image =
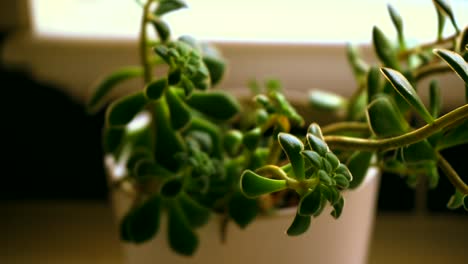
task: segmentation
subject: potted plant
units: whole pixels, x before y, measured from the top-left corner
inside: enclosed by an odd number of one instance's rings
[[[164,263],[206,263],[209,256],[225,263],[238,263],[241,256],[247,254],[260,263],[266,262],[266,256],[272,257],[271,263],[287,261],[287,251],[304,263],[311,260],[328,263],[359,263],[365,260],[368,236],[353,256],[336,257],[340,244],[327,240],[327,236],[307,236],[311,222],[320,222],[325,211],[337,219],[346,209],[345,200],[364,187],[375,193],[378,180],[375,176],[366,176],[371,168],[399,173],[414,187],[422,176],[428,179],[430,187],[436,187],[439,179],[438,167],[454,186],[454,194],[448,203],[449,208],[468,207],[468,186],[439,152],[444,149],[468,143],[468,104],[463,105],[441,116],[440,87],[435,79],[430,84],[430,101],[427,108],[415,91],[420,81],[447,72],[458,75],[465,87],[465,97],[468,102],[468,28],[460,29],[450,7],[444,0],[433,0],[438,16],[437,40],[409,47],[403,33],[402,19],[394,8],[388,6],[389,14],[397,32],[398,44],[394,44],[376,27],[372,28],[373,44],[379,65],[367,65],[354,47],[348,45],[347,52],[349,62],[359,87],[349,99],[323,91],[312,91],[307,102],[312,106],[334,114],[331,123],[323,125],[302,116],[282,93],[279,82],[271,80],[264,85],[252,84],[253,100],[249,103],[241,102],[231,94],[211,88],[221,81],[226,65],[217,48],[185,36],[173,40],[169,27],[164,20],[164,15],[187,6],[182,0],[148,0],[141,3],[143,11],[139,41],[141,65],[123,68],[107,76],[98,83],[88,104],[89,112],[95,112],[106,106],[106,119],[103,134],[103,141],[111,185],[114,189],[114,199],[126,203],[119,221],[121,240],[138,245],[134,249],[152,245],[145,250],[154,252],[160,261],[163,255],[174,254],[173,258]],[[109,95],[118,84],[126,79],[142,77],[144,81],[142,89],[114,100]],[[357,198],[357,208],[364,208],[366,217],[360,218],[366,227],[359,232],[369,234],[372,221],[373,198],[367,194]],[[353,241],[353,237],[344,240],[343,230],[356,228],[353,223],[344,223],[342,227],[332,226],[325,231],[335,230],[338,241]],[[231,251],[204,240],[210,235],[236,246]],[[246,233],[252,233],[260,245],[247,245],[247,241],[236,241]],[[442,34],[446,20],[450,22],[456,33],[445,39]],[[293,249],[284,248],[280,237],[299,236],[286,242],[294,244]],[[271,214],[283,219],[288,214],[289,227],[267,217]],[[154,41],[148,34],[148,25],[152,25],[157,37]],[[245,230],[227,231],[230,222]],[[163,227],[167,229],[167,239],[160,234]],[[210,216],[217,224],[209,227]],[[154,67],[165,71],[155,75]],[[373,184],[366,183],[367,178],[373,178]],[[254,253],[242,252],[253,247]],[[200,240],[197,231],[202,231]],[[321,253],[310,253],[314,249]]]

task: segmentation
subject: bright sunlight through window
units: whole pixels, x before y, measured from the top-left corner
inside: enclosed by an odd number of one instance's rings
[[[190,8],[166,16],[176,35],[189,34],[205,40],[230,41],[290,42],[309,43],[338,43],[349,41],[360,43],[371,40],[371,25],[376,25],[390,35],[394,31],[387,13],[386,4],[390,3],[399,11],[404,21],[404,29],[407,36],[413,36],[415,41],[435,39],[437,25],[436,12],[431,0],[284,0],[186,0]],[[41,37],[115,38],[135,38],[139,30],[140,7],[135,0],[30,0],[34,31]],[[468,25],[468,0],[450,0],[451,5],[456,12],[459,25]],[[448,22],[445,29],[446,36],[454,32]]]

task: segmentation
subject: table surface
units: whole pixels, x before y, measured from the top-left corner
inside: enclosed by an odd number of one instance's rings
[[[27,264],[82,263],[99,264],[103,263],[123,264],[123,258],[110,206],[107,202],[87,201],[24,201],[22,202],[4,202],[0,203],[2,214],[0,218],[0,263],[11,264]],[[385,213],[377,216],[374,228],[368,264],[378,264],[395,263],[402,264],[409,263],[413,264],[422,263],[468,263],[468,217],[440,215],[420,216]]]

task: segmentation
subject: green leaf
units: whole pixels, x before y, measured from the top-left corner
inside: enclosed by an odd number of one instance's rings
[[[436,159],[436,155],[434,150],[427,140],[423,140],[416,143],[403,147],[403,158],[405,163],[417,163],[425,161],[435,161]]]
[[[280,113],[284,115],[301,126],[305,123],[301,115],[299,115],[295,109],[289,102],[283,94],[277,91],[272,91],[269,93],[271,97],[277,104],[279,108]]]
[[[199,241],[197,236],[192,229],[187,218],[184,213],[179,204],[175,201],[172,201],[168,209],[168,238],[170,247],[176,252],[182,255],[189,256],[193,255],[198,247]]]
[[[349,187],[351,189],[353,189],[359,186],[364,180],[368,170],[373,154],[373,152],[360,151],[356,151],[351,155],[346,164],[353,177]]]
[[[335,154],[331,152],[327,152],[325,156],[326,160],[331,164],[332,170],[332,171],[336,171],[334,170],[337,169],[340,164],[340,160],[338,158]]]
[[[217,92],[193,92],[191,96],[186,101],[188,105],[195,109],[212,118],[219,120],[228,120],[232,118],[239,113],[241,108],[237,100],[233,97],[227,93],[221,92],[215,91]]]
[[[397,32],[398,36],[399,43],[400,45],[400,49],[404,49],[405,45],[404,41],[403,28],[403,22],[401,17],[397,10],[391,5],[389,4],[388,3],[387,8],[393,24]]]
[[[322,182],[329,186],[334,185],[334,181],[328,173],[324,170],[319,170],[318,172],[318,176],[321,182]]]
[[[307,141],[311,149],[315,151],[323,157],[329,150],[328,146],[327,145],[323,140],[316,136],[312,134],[308,133],[306,137],[307,137]]]
[[[375,135],[381,138],[390,137],[400,135],[407,131],[410,127],[394,103],[392,102],[390,97],[384,95],[380,95],[369,104],[367,111],[369,125],[371,129]]]
[[[468,64],[463,58],[463,57],[456,53],[452,51],[444,49],[434,49],[433,52],[448,64],[457,74],[465,83],[467,86],[468,84]]]
[[[278,141],[289,160],[293,168],[295,178],[300,179],[304,179],[305,175],[304,176],[305,171],[304,166],[304,160],[301,153],[304,149],[304,146],[301,140],[291,134],[285,133],[278,133]]]
[[[437,35],[437,39],[440,40],[443,38],[443,31],[445,24],[446,20],[446,16],[441,12],[439,8],[435,5],[437,14],[438,26]]]
[[[376,96],[377,95],[382,92],[383,88],[381,77],[381,74],[378,67],[373,66],[370,69],[367,76],[367,102],[370,103]]]
[[[463,123],[445,132],[442,137],[438,140],[437,145],[437,150],[441,150],[455,146],[464,144],[468,144],[468,120],[465,120]]]
[[[333,205],[334,210],[331,213],[332,216],[336,219],[338,219],[341,215],[344,205],[344,198],[341,196],[338,201],[334,204]]]
[[[311,220],[311,216],[302,216],[297,213],[292,223],[288,229],[287,232],[288,236],[297,236],[302,234],[307,231],[310,225]]]
[[[432,80],[430,84],[429,91],[430,105],[429,109],[431,114],[434,118],[438,117],[441,111],[442,105],[440,90],[439,84],[437,80]]]
[[[143,75],[143,71],[142,67],[136,66],[130,66],[118,70],[112,73],[101,80],[92,88],[93,93],[87,103],[87,111],[90,113],[95,113],[103,107],[105,103],[105,97],[120,83],[126,80],[141,76]]]
[[[147,159],[143,159],[136,163],[135,166],[134,170],[136,177],[141,178],[139,179],[152,178],[164,179],[175,176],[174,175],[174,173],[168,170],[156,163],[152,160]]]
[[[200,227],[206,224],[209,220],[211,212],[209,208],[203,206],[198,202],[188,195],[187,193],[183,192],[178,198],[179,203],[191,227],[196,228]]]
[[[232,156],[236,155],[240,151],[242,144],[243,137],[242,133],[238,130],[229,130],[224,136],[223,141],[223,145],[225,150],[228,154]]]
[[[106,126],[123,126],[129,123],[146,105],[148,101],[143,92],[137,92],[130,95],[122,97],[118,100],[113,102],[108,108],[106,114]]]
[[[323,135],[320,126],[316,123],[311,123],[309,127],[308,128],[307,133],[310,133],[323,140]]]
[[[319,210],[320,210],[322,201],[321,200],[321,194],[319,190],[312,190],[314,191],[310,191],[303,196],[300,201],[298,207],[298,214],[302,216],[313,215]]]
[[[222,138],[221,134],[220,127],[211,122],[206,119],[194,116],[191,123],[190,129],[196,131],[200,131],[206,133],[210,136],[212,144],[212,150],[213,148],[211,155],[215,158],[221,158],[223,154],[222,143]]]
[[[170,12],[175,11],[179,9],[187,7],[187,5],[184,1],[180,0],[160,0],[160,1],[157,7],[153,13],[156,17],[161,16]]]
[[[103,142],[103,148],[105,153],[110,153],[117,154],[118,149],[119,150],[123,140],[125,133],[125,129],[122,127],[108,127],[104,129]]]
[[[352,181],[353,179],[353,177],[350,171],[345,164],[340,163],[338,167],[335,171],[335,173],[340,174],[344,176],[345,176],[348,181]]]
[[[353,71],[354,76],[357,82],[359,83],[363,80],[364,80],[368,70],[369,66],[363,61],[359,52],[355,46],[349,43],[347,43],[346,48],[347,59]]]
[[[191,117],[191,113],[189,108],[181,98],[177,94],[175,90],[171,88],[169,88],[166,93],[166,97],[169,108],[172,127],[177,130],[183,129],[185,127],[190,123]]]
[[[149,240],[155,236],[158,232],[160,223],[161,201],[160,196],[155,195],[150,198],[139,205],[131,209],[124,218],[121,222],[121,238],[126,241],[130,241],[136,243],[141,243]]]
[[[261,137],[261,128],[257,127],[247,132],[243,135],[243,143],[248,150],[253,151],[258,147]]]
[[[457,209],[464,205],[464,197],[463,193],[458,190],[455,190],[455,193],[452,195],[447,204],[447,207],[450,209]]]
[[[317,152],[310,150],[305,150],[301,152],[301,156],[302,154],[310,163],[315,170],[317,170],[321,168],[323,164],[322,162],[322,158]]]
[[[172,128],[170,121],[170,115],[168,107],[164,97],[160,100],[155,103],[154,110],[156,136],[155,149],[155,157],[157,162],[163,166],[173,171],[179,168],[180,164],[175,158],[176,153],[184,152],[185,148],[185,144],[180,134]],[[192,124],[193,127],[193,121]]]
[[[338,202],[340,197],[340,194],[336,188],[329,186],[326,185],[322,183],[319,186],[320,190],[322,194],[330,203],[332,205]]]
[[[236,191],[233,195],[229,202],[228,209],[229,215],[240,228],[244,228],[255,219],[259,211],[259,207],[258,207],[256,199],[252,199],[246,198],[240,191]]]
[[[451,22],[457,33],[460,31],[458,26],[456,22],[454,14],[450,6],[447,1],[443,0],[433,0],[434,3],[437,9],[439,9],[444,15],[448,16]]]
[[[345,175],[339,174],[335,174],[334,179],[336,183],[336,186],[342,189],[347,189],[349,186],[350,181],[349,181]]]
[[[163,79],[159,79],[148,84],[145,88],[145,93],[148,98],[149,99],[154,100],[158,100],[164,93],[164,92],[168,86],[167,79],[165,78],[161,78]]]
[[[183,189],[183,184],[180,178],[173,178],[166,180],[162,185],[160,190],[160,194],[165,198],[174,198],[178,196],[182,193]]]
[[[395,89],[413,108],[427,123],[431,123],[435,120],[433,118],[424,105],[421,100],[417,93],[407,79],[399,72],[395,70],[388,68],[381,68],[381,71],[387,79],[392,85]]]
[[[373,45],[375,52],[380,60],[385,66],[390,68],[399,69],[400,67],[397,56],[397,53],[395,48],[384,34],[378,27],[374,26],[372,33],[373,41]]]
[[[241,190],[246,197],[251,198],[255,198],[261,195],[279,191],[287,188],[286,180],[269,179],[259,175],[250,170],[247,170],[242,173],[240,181],[240,186]]]
[[[346,99],[338,95],[333,93],[320,90],[313,90],[309,92],[309,94],[308,99],[311,106],[319,110],[326,111],[337,111],[343,109],[346,105]]]
[[[170,28],[168,24],[164,21],[160,19],[154,19],[156,20],[152,20],[151,22],[155,29],[158,36],[162,43],[164,43],[168,41],[170,37]]]
[[[468,211],[468,195],[465,195],[463,200],[464,206],[465,211]]]

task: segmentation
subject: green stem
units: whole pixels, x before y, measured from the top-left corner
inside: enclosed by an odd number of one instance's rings
[[[459,121],[468,119],[468,104],[457,108],[458,109],[453,110],[445,115],[436,119],[433,123],[426,125],[420,128],[399,136],[382,139],[367,139],[339,136],[325,136],[324,138],[330,148],[370,151],[381,151],[394,149],[418,142]]]
[[[369,127],[367,123],[359,122],[337,122],[339,123],[335,123],[325,126],[321,129],[323,134],[331,134],[341,132],[363,132],[365,133],[370,132]]]
[[[437,45],[440,45],[452,42],[454,40],[458,37],[459,33],[456,33],[446,38],[440,39],[439,39],[435,41],[422,44],[411,49],[406,49],[406,50],[399,53],[398,56],[399,59],[405,59],[411,55],[415,53],[418,53],[426,49],[432,48],[433,47]]]
[[[153,0],[149,0],[144,4],[143,9],[143,13],[141,22],[141,26],[139,38],[139,40],[140,60],[144,70],[144,80],[145,84],[150,82],[151,80],[151,65],[148,52],[147,41],[147,33],[146,26],[148,22],[148,16],[151,4],[152,4]]]
[[[445,64],[429,64],[427,65],[422,67],[415,71],[414,76],[415,80],[418,81],[426,77],[434,75],[434,74],[451,72],[452,70],[450,67]]]
[[[468,195],[468,185],[464,183],[464,181],[460,178],[458,174],[453,168],[447,160],[439,153],[437,153],[438,157],[438,164],[439,168],[443,171],[446,176],[455,188],[461,192],[466,195]]]

